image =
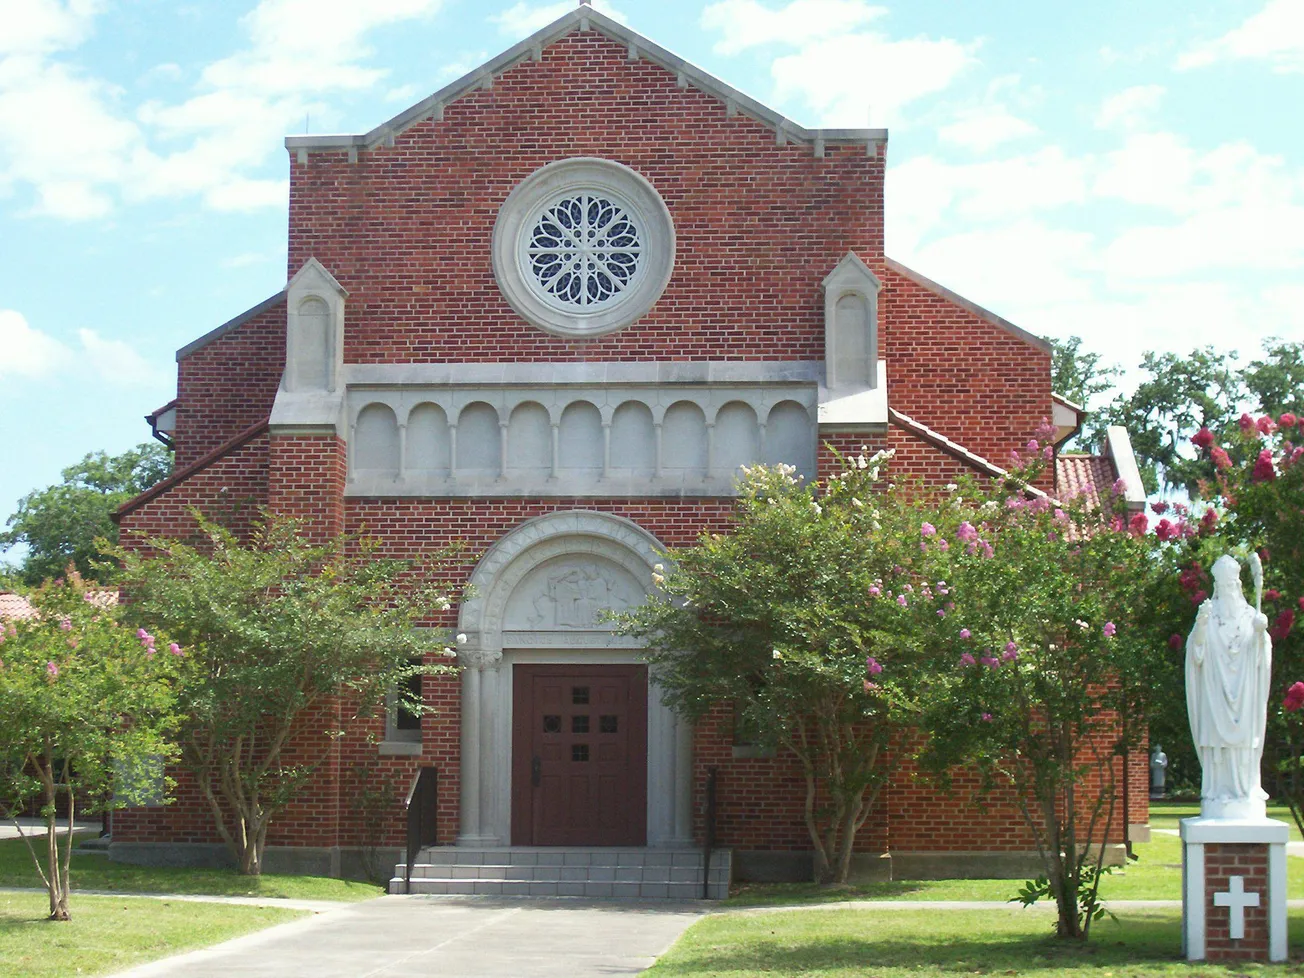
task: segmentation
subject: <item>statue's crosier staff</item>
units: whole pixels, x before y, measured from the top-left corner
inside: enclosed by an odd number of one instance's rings
[[[1253,581],[1254,581],[1256,602],[1255,601],[1256,612],[1262,613],[1263,577],[1263,569],[1262,562],[1257,552],[1252,552],[1249,558],[1249,563]]]

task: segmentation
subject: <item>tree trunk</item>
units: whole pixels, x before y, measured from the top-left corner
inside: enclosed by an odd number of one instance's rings
[[[854,846],[861,815],[863,810],[865,789],[861,789],[847,804],[846,811],[841,823],[835,883],[844,884],[849,882],[850,865],[854,851]]]

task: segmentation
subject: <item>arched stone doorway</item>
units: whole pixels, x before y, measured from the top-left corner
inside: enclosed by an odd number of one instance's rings
[[[514,723],[514,691],[517,680],[545,666],[630,666],[640,661],[637,642],[612,634],[609,626],[597,621],[600,611],[638,605],[651,588],[660,545],[652,535],[627,519],[596,511],[571,511],[534,518],[516,527],[489,550],[470,577],[474,595],[461,606],[459,628],[468,638],[459,651],[462,679],[460,846],[499,846],[521,843],[512,833]],[[632,757],[629,763],[646,764],[646,845],[660,847],[691,845],[691,728],[663,704],[654,681],[648,686],[646,709],[646,758]]]

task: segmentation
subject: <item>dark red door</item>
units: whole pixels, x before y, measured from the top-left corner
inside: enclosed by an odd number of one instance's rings
[[[647,702],[647,669],[637,665],[518,665],[514,667],[513,805],[512,844],[544,846],[642,846],[646,844]]]

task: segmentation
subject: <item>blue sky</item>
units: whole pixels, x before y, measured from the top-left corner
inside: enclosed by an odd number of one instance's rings
[[[1188,349],[1205,343],[1252,354],[1265,336],[1304,337],[1304,13],[1303,0],[1101,0],[1092,4],[927,0],[879,4],[861,0],[598,0],[599,8],[806,126],[889,126],[888,253],[1036,333],[1079,336],[1110,359],[1134,365],[1143,349]],[[95,448],[118,452],[148,437],[142,415],[174,396],[175,349],[280,289],[285,275],[287,132],[364,132],[558,16],[574,3],[487,0],[0,0],[0,519],[27,490],[57,481],[59,469]]]

